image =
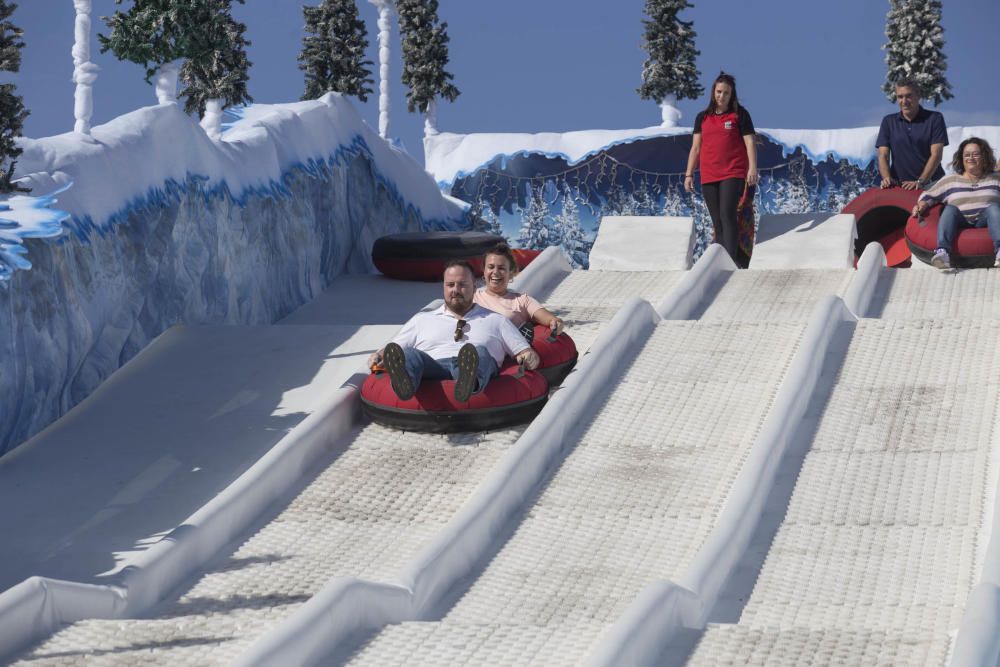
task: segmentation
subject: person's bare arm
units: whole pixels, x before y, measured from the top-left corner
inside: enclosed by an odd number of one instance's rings
[[[553,334],[558,335],[562,333],[565,327],[564,322],[560,318],[544,308],[540,308],[532,314],[532,320],[537,323],[550,328]]]
[[[757,155],[755,139],[755,135],[749,134],[743,136],[746,147],[748,158],[748,164],[747,183],[751,186],[756,186],[759,181],[759,175],[757,165]]]
[[[534,370],[540,365],[540,358],[536,351],[530,347],[529,347],[516,355],[515,359],[520,363],[523,362],[525,366],[528,370]]]
[[[894,185],[890,170],[889,163],[890,151],[887,146],[880,146],[878,149],[878,166],[879,172],[882,178],[880,185],[882,189],[890,188]]]
[[[692,135],[692,145],[689,152],[688,161],[685,173],[684,182],[684,187],[686,191],[691,192],[694,190],[693,174],[699,158],[702,138],[701,133]]]

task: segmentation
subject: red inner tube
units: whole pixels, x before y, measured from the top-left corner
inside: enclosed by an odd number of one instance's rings
[[[523,249],[514,248],[512,252],[519,269],[523,270],[525,268],[536,258],[543,252],[539,250]]]
[[[376,268],[387,277],[403,280],[426,281],[440,280],[448,262],[455,260],[465,260],[471,264],[477,276],[481,276],[483,271],[482,259],[485,253],[499,243],[505,242],[502,236],[479,232],[415,232],[388,235],[378,238],[372,248],[372,259]],[[523,269],[540,254],[540,250],[512,249],[519,268]]]
[[[514,405],[527,402],[545,396],[549,385],[542,375],[534,371],[526,371],[522,378],[514,378],[518,368],[515,363],[505,363],[498,375],[490,381],[482,392],[472,395],[466,403],[456,401],[453,394],[455,381],[451,380],[422,381],[413,397],[405,401],[400,399],[392,389],[388,373],[370,374],[364,383],[361,392],[362,398],[366,401],[383,407],[425,413],[435,413],[482,410]]]
[[[421,281],[430,282],[442,280],[445,267],[450,259],[394,259],[373,257],[373,262],[378,270],[387,277],[399,280]],[[481,276],[483,269],[481,255],[476,257],[462,258],[469,262],[477,276]]]
[[[987,228],[970,228],[960,229],[949,257],[953,266],[965,268],[984,267],[992,267],[995,259],[992,240]],[[907,243],[913,254],[928,264],[937,246],[937,235],[941,206],[933,206],[921,221],[912,216],[908,219],[905,230]]]
[[[532,346],[541,357],[541,365],[537,371],[526,371],[521,379],[515,377],[518,367],[510,358],[506,360],[497,377],[493,378],[482,393],[472,395],[466,404],[454,401],[454,380],[423,381],[411,399],[403,401],[393,392],[388,373],[369,374],[361,389],[362,402],[370,416],[377,422],[409,430],[443,431],[466,430],[480,430],[525,421],[535,416],[547,397],[549,385],[560,383],[576,363],[577,349],[571,337],[564,333],[549,342],[550,328],[536,324]]]
[[[855,257],[859,257],[867,245],[874,241],[880,242],[886,252],[888,266],[907,266],[910,260],[909,251],[898,243],[914,205],[922,191],[916,190],[905,190],[897,186],[885,190],[875,187],[864,192],[845,206],[841,213],[853,214],[856,220],[857,238],[855,244]]]
[[[500,236],[479,232],[413,232],[388,235],[377,239],[372,248],[372,260],[376,267],[387,277],[405,280],[441,280],[447,262],[455,260],[469,261],[478,275],[482,273],[482,257],[486,251],[505,240]]]
[[[578,359],[578,352],[574,341],[568,334],[562,333],[550,342],[551,330],[546,326],[535,324],[532,347],[540,355],[540,365],[538,370],[548,381],[550,385],[559,385],[572,369]]]

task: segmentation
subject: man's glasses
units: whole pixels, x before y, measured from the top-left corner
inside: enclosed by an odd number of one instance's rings
[[[463,336],[464,328],[467,323],[464,319],[460,319],[457,321],[456,328],[454,334],[454,341],[457,342],[461,340]]]

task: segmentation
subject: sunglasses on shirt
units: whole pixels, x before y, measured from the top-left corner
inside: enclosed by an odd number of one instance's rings
[[[454,341],[457,342],[461,340],[463,336],[464,328],[467,323],[464,319],[460,319],[457,321],[456,328],[454,334]]]

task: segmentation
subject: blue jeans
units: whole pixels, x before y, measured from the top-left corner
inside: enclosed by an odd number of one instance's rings
[[[458,380],[459,370],[457,356],[446,359],[434,359],[424,352],[410,347],[403,347],[406,370],[413,382],[414,388],[418,387],[423,379],[437,380],[450,379]],[[498,370],[496,362],[484,346],[476,346],[479,358],[477,373],[477,384],[473,394],[479,393],[484,390],[489,381],[497,374]]]
[[[949,205],[944,206],[939,218],[937,237],[937,246],[951,253],[954,241],[962,227],[973,227],[977,228],[988,227],[990,236],[993,241],[994,253],[1000,251],[1000,204],[994,202],[980,213],[975,223],[970,225],[962,214],[955,206]]]

